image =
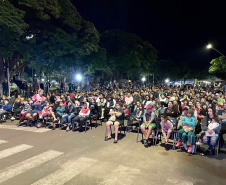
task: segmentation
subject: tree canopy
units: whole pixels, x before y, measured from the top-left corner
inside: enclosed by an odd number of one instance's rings
[[[9,67],[10,77],[12,76],[32,61],[35,61],[37,65],[42,65],[40,61],[51,61],[52,63],[59,62],[66,64],[76,65],[80,56],[88,55],[98,51],[99,34],[94,25],[82,18],[76,9],[71,3],[70,0],[10,0],[6,1],[0,1],[0,70],[3,70]],[[3,81],[5,73],[1,73],[0,77],[0,81]]]
[[[123,76],[127,77],[132,78],[137,74],[147,73],[151,73],[155,70],[155,66],[157,62],[157,50],[148,42],[142,40],[139,36],[134,34],[128,33],[118,30],[109,30],[101,34],[100,39],[100,47],[105,48],[106,50],[106,59],[105,68],[109,68],[111,72],[114,76],[114,80],[119,80]]]
[[[221,56],[221,57],[213,59],[210,63],[211,65],[209,69],[209,72],[215,75],[217,76],[215,77],[221,78],[221,79],[226,81],[226,58],[223,56]]]

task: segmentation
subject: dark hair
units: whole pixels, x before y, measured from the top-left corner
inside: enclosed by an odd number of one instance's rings
[[[215,121],[219,123],[219,118],[216,116],[215,115],[212,119],[216,120]]]
[[[160,117],[167,120],[168,118],[169,117],[165,114],[164,114]]]
[[[70,101],[71,105],[72,103],[69,99],[66,103],[67,106]]]
[[[189,108],[188,113],[191,114],[192,117],[194,114],[194,110],[190,109]]]
[[[121,108],[123,105],[121,102],[117,101],[116,104],[120,105]]]

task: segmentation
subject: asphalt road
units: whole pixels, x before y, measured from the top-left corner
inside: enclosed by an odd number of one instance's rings
[[[127,133],[117,144],[113,144],[113,140],[104,141],[105,125],[90,129],[86,132],[67,132],[57,129],[53,131],[47,128],[23,127],[15,127],[17,121],[11,122],[9,121],[0,125],[0,184],[9,185],[27,185],[31,184],[40,185],[44,184],[49,185],[65,184],[70,185],[94,185],[98,184],[111,185],[134,185],[138,184],[151,185],[165,184],[169,185],[174,184],[186,185],[199,184],[209,184],[213,185],[226,183],[226,155],[224,151],[220,154],[218,158],[212,157],[205,157],[199,156],[199,153],[193,156],[189,156],[183,152],[177,152],[177,150],[172,150],[172,145],[159,144],[145,149],[141,142],[136,143],[136,138],[137,134],[134,132]],[[138,139],[141,140],[141,133]]]

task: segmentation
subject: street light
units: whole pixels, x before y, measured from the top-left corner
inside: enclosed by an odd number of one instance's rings
[[[165,78],[165,83],[169,83],[170,80],[167,78],[166,80]]]
[[[44,79],[41,79],[42,82],[44,82]]]
[[[220,55],[225,56],[223,54],[212,46],[212,44],[209,44],[205,47],[208,49],[213,49],[219,53]]]
[[[77,81],[79,81],[79,83],[82,79],[82,75],[81,74],[77,74],[76,77]]]
[[[147,80],[146,79],[144,76],[141,80],[142,80],[143,82]]]

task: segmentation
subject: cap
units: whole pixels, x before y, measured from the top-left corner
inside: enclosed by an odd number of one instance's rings
[[[186,106],[182,109],[185,110],[189,110],[189,108],[190,107]]]
[[[149,106],[146,106],[146,109],[151,109],[153,107]]]

